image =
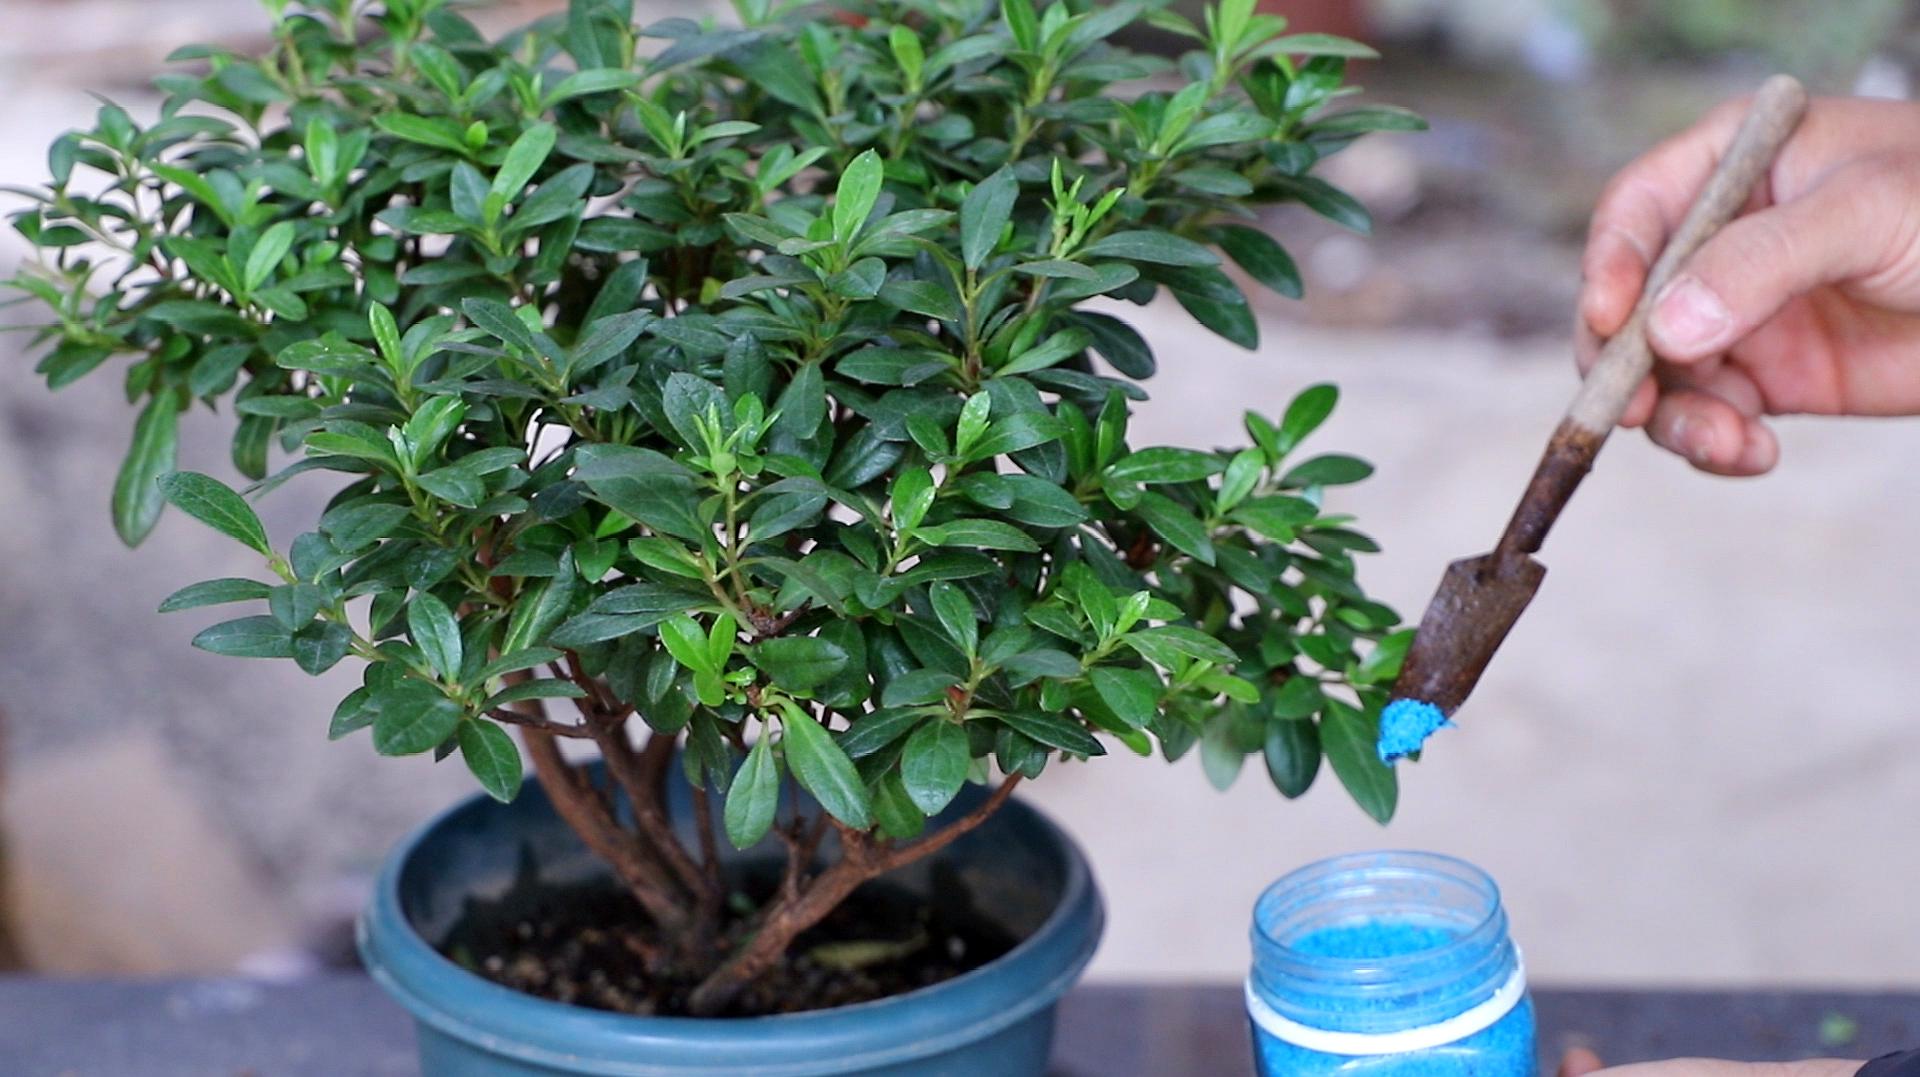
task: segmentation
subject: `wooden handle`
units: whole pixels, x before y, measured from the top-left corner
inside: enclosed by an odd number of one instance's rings
[[[1635,309],[1622,329],[1607,342],[1556,431],[1495,552],[1492,565],[1503,572],[1517,558],[1536,552],[1623,414],[1637,387],[1653,369],[1654,357],[1646,335],[1647,320],[1660,293],[1685,262],[1738,212],[1805,114],[1808,99],[1804,87],[1791,76],[1776,75],[1761,86],[1735,138],[1680,225],[1649,272]]]
[[[1790,75],[1776,75],[1760,88],[1735,138],[1688,213],[1649,272],[1640,297],[1627,324],[1607,342],[1567,412],[1568,419],[1589,433],[1605,435],[1616,426],[1637,387],[1651,371],[1655,360],[1646,336],[1646,325],[1654,302],[1682,265],[1739,211],[1804,115],[1808,99],[1804,87]]]

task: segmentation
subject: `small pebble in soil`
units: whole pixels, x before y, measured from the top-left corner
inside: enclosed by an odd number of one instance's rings
[[[1454,727],[1442,711],[1431,703],[1410,699],[1394,699],[1388,703],[1381,713],[1377,751],[1381,762],[1388,765],[1421,749],[1428,738],[1441,729]]]

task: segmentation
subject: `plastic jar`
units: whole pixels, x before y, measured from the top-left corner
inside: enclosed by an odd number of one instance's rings
[[[1311,865],[1277,880],[1257,901],[1252,932],[1254,959],[1245,991],[1257,1063],[1262,1077],[1317,1077],[1334,1074],[1373,1077],[1536,1077],[1535,1023],[1520,951],[1511,939],[1498,888],[1484,872],[1455,858],[1416,852],[1385,852],[1338,857]]]

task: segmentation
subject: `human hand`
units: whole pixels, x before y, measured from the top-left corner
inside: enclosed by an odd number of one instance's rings
[[[1792,1063],[1744,1063],[1698,1059],[1683,1059],[1607,1068],[1591,1050],[1575,1049],[1566,1055],[1558,1071],[1558,1077],[1712,1077],[1855,1077],[1864,1063],[1857,1061],[1815,1060]]]
[[[1765,473],[1778,462],[1779,444],[1761,416],[1789,414],[1920,415],[1920,104],[1829,97],[1814,101],[1744,212],[1702,247],[1658,297],[1647,328],[1659,365],[1630,403],[1621,425],[1647,427],[1651,439],[1707,472],[1741,476]],[[1737,100],[1632,163],[1612,180],[1595,210],[1583,265],[1578,354],[1582,372],[1593,363],[1601,341],[1619,330],[1630,316],[1649,268],[1733,138],[1748,104]]]

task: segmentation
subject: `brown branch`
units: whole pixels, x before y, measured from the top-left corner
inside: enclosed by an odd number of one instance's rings
[[[606,861],[667,938],[680,937],[690,919],[685,900],[670,892],[633,837],[621,829],[604,802],[580,770],[564,760],[553,734],[534,728],[523,729],[523,739],[537,776],[559,816],[597,856]]]
[[[966,815],[934,833],[908,843],[888,849],[880,859],[880,872],[893,870],[938,852],[984,823],[1006,802],[1022,779],[1021,774],[1008,775],[988,798]]]
[[[644,753],[636,753],[624,728],[609,727],[587,708],[584,715],[611,773],[627,797],[638,835],[672,874],[673,879],[690,895],[702,898],[709,888],[707,878],[680,842],[663,807],[664,767],[654,763],[654,757],[671,763],[674,738],[651,735]]]
[[[696,1016],[715,1016],[732,1004],[744,986],[766,971],[800,934],[821,921],[860,886],[881,875],[938,852],[983,823],[1005,804],[1022,778],[1012,774],[976,809],[933,834],[902,846],[889,848],[876,844],[867,832],[850,827],[826,815],[820,816],[838,833],[842,848],[840,859],[813,879],[796,895],[782,894],[766,909],[755,933],[698,987],[689,998],[689,1010]],[[799,854],[800,841],[789,844],[789,869]],[[825,831],[816,821],[816,835]]]
[[[713,914],[717,925],[719,906],[723,905],[725,886],[717,837],[714,830],[711,798],[705,785],[695,784],[692,788],[692,801],[700,847],[701,863],[708,885],[708,895],[714,904]]]
[[[488,712],[488,716],[500,722],[559,737],[574,739],[592,739],[592,733],[584,724],[556,722],[544,716],[529,715],[503,708],[497,708]]]

